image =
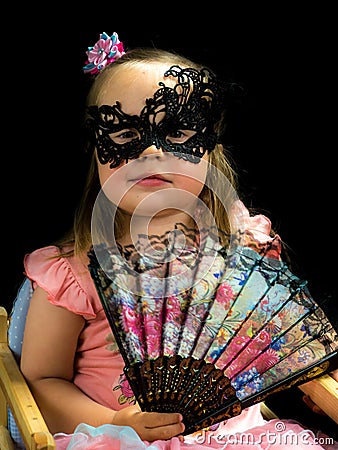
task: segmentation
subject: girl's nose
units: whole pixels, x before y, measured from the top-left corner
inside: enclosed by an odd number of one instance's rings
[[[156,155],[159,157],[161,157],[162,156],[164,152],[163,153],[162,147],[158,148],[154,144],[149,146],[138,156],[141,157],[152,155]]]

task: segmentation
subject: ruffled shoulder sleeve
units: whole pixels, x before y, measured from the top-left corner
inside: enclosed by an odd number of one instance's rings
[[[249,211],[243,203],[238,199],[234,204],[231,210],[230,217],[232,223],[236,230],[241,230],[243,233],[243,245],[248,246],[259,253],[264,252],[265,255],[272,258],[277,259],[281,259],[282,244],[281,237],[277,234],[271,235],[272,228],[270,219],[264,215],[260,214],[254,215],[250,215]]]
[[[48,293],[48,299],[52,304],[63,307],[74,313],[81,315],[87,320],[95,318],[98,311],[103,310],[97,293],[86,264],[86,261],[82,261],[78,258],[74,257],[67,258],[59,256],[59,249],[55,246],[47,246],[24,256],[24,262],[25,274],[33,283],[33,287],[39,286]]]

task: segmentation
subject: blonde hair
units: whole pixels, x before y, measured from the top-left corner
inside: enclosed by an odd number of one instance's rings
[[[88,252],[92,244],[91,231],[91,218],[95,202],[101,188],[94,149],[90,149],[93,153],[81,201],[75,213],[73,227],[67,235],[56,243],[60,248],[71,247],[71,251],[64,251],[63,256],[78,255]],[[175,53],[153,48],[139,48],[129,51],[120,58],[100,72],[95,78],[87,97],[87,105],[93,105],[97,104],[100,94],[114,75],[124,67],[128,68],[146,64],[165,64],[169,67],[175,65],[201,70],[204,66],[195,63],[183,56]],[[226,233],[231,232],[227,214],[218,196],[205,184],[200,195],[201,199],[211,212],[219,229]],[[237,176],[230,156],[219,142],[209,154],[209,163],[215,167],[225,176],[232,187],[237,191]],[[123,229],[124,221],[123,213],[118,210],[115,219],[115,226],[116,236],[119,237],[119,230]],[[224,116],[214,128],[220,135],[224,127]]]

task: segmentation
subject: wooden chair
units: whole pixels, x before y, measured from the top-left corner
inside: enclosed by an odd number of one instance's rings
[[[20,340],[22,340],[23,330],[18,330],[18,352],[13,345],[10,346],[8,337],[9,323],[7,311],[4,307],[0,307],[0,450],[17,450],[8,428],[8,421],[9,409],[15,421],[25,446],[25,450],[53,450],[57,448],[52,435],[49,430],[19,368],[18,361],[21,354]],[[338,424],[338,383],[328,374],[300,386],[301,390],[310,396],[322,410]],[[24,283],[21,289],[23,301],[19,302],[19,308],[24,316],[29,302],[29,283]],[[262,401],[261,408],[263,416],[267,419],[277,418],[273,411]]]
[[[56,445],[52,435],[49,431],[47,426],[29,389],[13,354],[8,345],[8,315],[5,307],[0,307],[0,450],[15,450],[16,448],[8,429],[8,406],[12,413],[26,448],[26,450],[56,450]]]

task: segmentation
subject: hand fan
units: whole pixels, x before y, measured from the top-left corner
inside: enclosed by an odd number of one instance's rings
[[[109,247],[105,244],[96,245],[89,254],[90,261],[89,268],[114,335],[125,362],[125,373],[141,409],[145,411],[178,412],[183,414],[186,434],[202,429],[239,414],[245,408],[261,401],[274,392],[305,382],[333,369],[337,363],[338,345],[337,333],[322,310],[311,296],[305,283],[292,273],[286,264],[279,259],[280,242],[278,237],[261,247],[248,232],[228,240],[226,245],[220,243],[219,232],[209,228],[198,232],[177,224],[176,228],[162,236],[140,236],[136,244],[125,248]]]

